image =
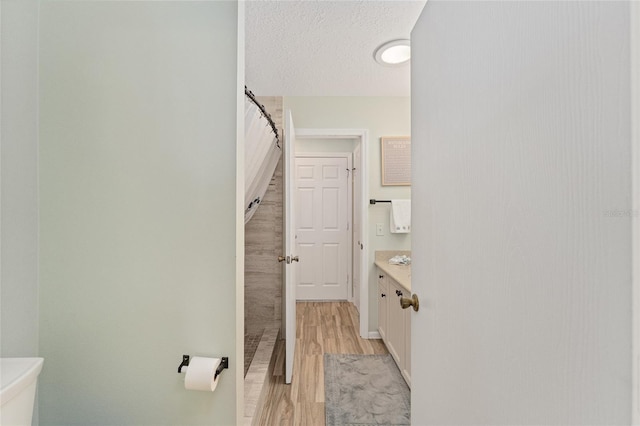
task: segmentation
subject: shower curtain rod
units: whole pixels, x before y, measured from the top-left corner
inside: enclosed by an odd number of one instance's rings
[[[274,122],[271,117],[267,112],[263,105],[258,102],[254,94],[248,89],[245,84],[245,95],[257,106],[268,121],[276,137],[276,143],[277,147],[281,149],[279,142],[280,141],[277,129]]]

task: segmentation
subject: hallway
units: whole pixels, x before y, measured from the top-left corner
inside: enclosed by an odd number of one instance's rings
[[[359,315],[355,307],[351,302],[297,302],[296,335],[296,348],[292,384],[287,386],[284,382],[284,340],[279,341],[276,350],[275,366],[271,384],[259,422],[260,425],[325,425],[325,419],[323,354],[327,353],[342,354],[384,354],[389,353],[380,339],[361,339],[358,334]]]

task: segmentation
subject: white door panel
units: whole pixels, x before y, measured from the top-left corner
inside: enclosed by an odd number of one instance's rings
[[[350,258],[349,233],[348,229],[349,213],[347,158],[299,157],[296,161],[296,220],[297,250],[300,255],[296,292],[298,300],[348,300]]]
[[[323,274],[323,287],[336,287],[340,285],[339,280],[338,273],[341,272],[337,266],[341,264],[340,253],[341,249],[344,250],[344,246],[337,243],[324,243],[322,247],[322,261],[323,261],[321,270]]]
[[[412,168],[412,216],[416,218],[412,231],[412,291],[420,297],[420,310],[411,314],[412,423],[418,425],[619,425],[631,423],[631,224],[639,217],[612,217],[612,211],[630,212],[631,174],[629,59],[630,53],[629,2],[428,2],[411,35],[412,162],[421,166]]]
[[[313,287],[315,284],[315,280],[320,271],[320,265],[316,262],[305,262],[305,259],[313,259],[317,250],[317,244],[313,243],[299,243],[298,248],[299,258],[301,258],[303,267],[298,268],[298,275],[297,286],[298,288],[305,287]]]

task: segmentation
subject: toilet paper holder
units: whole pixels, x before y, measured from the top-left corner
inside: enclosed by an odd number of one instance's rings
[[[214,381],[218,376],[224,369],[228,369],[229,366],[228,361],[228,357],[222,357],[219,365],[216,371],[214,377]],[[182,373],[182,369],[183,367],[187,367],[189,365],[190,357],[189,355],[183,355],[182,361],[178,368],[178,373]]]

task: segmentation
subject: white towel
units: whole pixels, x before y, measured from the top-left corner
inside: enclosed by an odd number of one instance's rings
[[[410,233],[411,229],[411,200],[404,199],[402,200],[391,200],[390,219],[390,233]]]

